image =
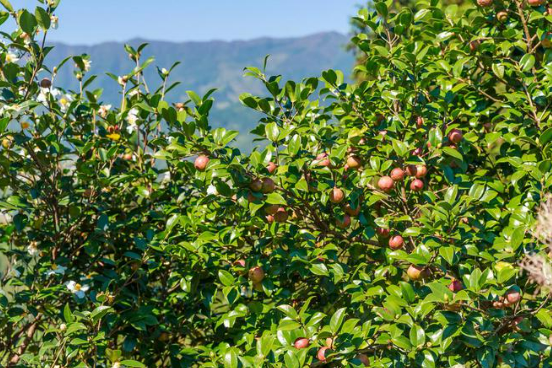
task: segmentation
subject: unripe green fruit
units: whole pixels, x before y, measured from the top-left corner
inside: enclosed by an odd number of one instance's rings
[[[358,169],[362,164],[362,163],[359,157],[355,156],[349,156],[347,160],[347,166],[352,169]]]
[[[508,18],[508,13],[505,11],[501,11],[497,13],[496,17],[498,21],[502,22],[506,22]]]
[[[407,271],[407,274],[410,279],[416,281],[422,279],[424,276],[424,271],[423,267],[421,267],[414,265],[410,265]]]

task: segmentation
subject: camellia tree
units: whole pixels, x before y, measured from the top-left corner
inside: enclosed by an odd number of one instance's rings
[[[145,45],[125,50],[137,66],[125,76],[112,76],[121,93],[120,107],[105,105],[88,72],[91,61],[87,55],[70,57],[60,65],[48,67],[47,33],[55,24],[59,0],[40,1],[36,9],[15,9],[8,0],[1,0],[0,21],[15,20],[18,30],[2,34],[0,68],[2,224],[0,228],[0,365],[11,367],[384,367],[544,367],[551,365],[552,308],[548,289],[540,289],[519,266],[526,254],[545,255],[548,245],[533,234],[536,212],[552,187],[552,91],[551,10],[543,0],[480,0],[469,7],[444,6],[437,0],[418,2],[415,11],[378,0],[354,19],[371,31],[352,40],[365,57],[357,69],[364,77],[359,83],[347,84],[343,72],[330,70],[300,83],[266,75],[264,68],[247,67],[245,74],[266,86],[266,96],[242,95],[242,104],[265,114],[254,131],[264,145],[247,156],[231,146],[238,133],[208,125],[213,91],[201,96],[188,91],[189,100],[169,104],[171,69],[159,69],[159,87],[145,80],[142,71],[154,62],[140,57]],[[55,83],[59,68],[73,68],[81,89],[67,92]]]

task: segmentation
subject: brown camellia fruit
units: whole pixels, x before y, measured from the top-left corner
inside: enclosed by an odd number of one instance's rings
[[[200,171],[204,171],[206,168],[210,160],[207,156],[203,155],[201,155],[197,157],[194,163],[195,168]]]
[[[265,207],[264,210],[267,215],[275,215],[278,211],[280,207],[277,205],[273,204]]]
[[[274,216],[272,215],[268,215],[267,214],[266,219],[269,224],[272,224],[274,221]]]
[[[344,197],[344,192],[340,189],[336,187],[334,187],[330,193],[329,198],[332,203],[339,203],[343,201]]]
[[[253,192],[257,192],[261,191],[263,184],[261,180],[259,179],[254,179],[250,184],[250,188]]]
[[[353,216],[358,216],[359,212],[360,214],[361,207],[359,203],[356,207],[357,208],[353,208],[350,204],[346,204],[346,205],[344,208],[344,210],[348,215]]]
[[[401,181],[404,179],[405,173],[401,168],[395,168],[391,171],[390,176],[393,181]]]
[[[426,166],[424,165],[418,165],[416,166],[415,177],[418,178],[422,178],[426,176],[428,171]]]
[[[318,166],[320,166],[329,167],[331,164],[331,162],[328,156],[328,154],[324,152],[325,153],[321,153],[316,156],[316,162]]]
[[[546,3],[547,0],[527,0],[528,4],[531,6],[535,7],[540,6]]]
[[[394,236],[389,239],[389,247],[393,250],[401,249],[402,248],[404,244],[404,240],[402,236],[398,235]]]
[[[326,361],[326,351],[330,349],[327,347],[322,347],[318,350],[317,354],[317,358],[318,360],[323,362]]]
[[[357,156],[351,155],[353,156],[349,156],[347,160],[347,164],[348,168],[354,169],[358,169],[362,164],[360,158]]]
[[[281,207],[280,207],[274,215],[274,218],[276,222],[282,223],[287,221],[288,217],[288,213],[285,208]]]
[[[448,137],[451,142],[455,144],[457,144],[461,142],[463,138],[463,136],[462,132],[458,129],[454,129],[450,131]]]
[[[481,42],[479,41],[481,40],[474,40],[469,43],[469,45],[470,51],[473,52],[477,51],[477,50],[479,47]]]
[[[464,287],[461,281],[457,279],[455,279],[449,284],[448,289],[455,293],[459,291],[463,290]]]
[[[419,128],[423,127],[424,123],[424,121],[423,117],[419,116],[418,115],[416,122],[417,127]]]
[[[380,189],[385,192],[388,192],[392,190],[394,185],[394,182],[392,178],[388,176],[384,176],[379,179],[378,184],[379,189]]]
[[[415,192],[423,191],[424,185],[423,181],[419,179],[414,179],[416,180],[413,180],[410,186],[411,190]]]
[[[501,11],[497,13],[496,17],[498,21],[502,22],[506,22],[508,18],[508,13],[505,11]]]
[[[376,230],[377,234],[380,236],[385,238],[389,236],[390,234],[390,229],[386,228],[384,228],[378,227]]]
[[[45,88],[50,88],[52,85],[51,81],[47,78],[43,78],[45,79],[42,79],[40,83],[40,87]]]
[[[408,165],[406,168],[406,174],[409,176],[415,176],[416,174],[417,166],[415,165]]]
[[[477,0],[477,4],[481,7],[488,7],[492,5],[493,4],[493,0]]]
[[[270,174],[272,174],[277,170],[278,166],[273,162],[269,162],[267,166],[267,169]]]
[[[514,304],[520,301],[521,299],[521,295],[518,291],[514,290],[509,290],[505,295],[505,299],[508,303],[509,304]]]
[[[365,366],[369,366],[370,364],[370,362],[368,356],[365,354],[359,354],[355,357]]]
[[[255,266],[249,270],[248,275],[250,280],[255,283],[259,283],[264,279],[265,275],[265,273],[263,269],[259,266]]]
[[[310,343],[309,339],[302,337],[301,338],[297,338],[294,343],[295,348],[298,349],[302,349],[307,348],[310,344]]]
[[[269,178],[264,178],[262,181],[262,189],[261,187],[262,193],[266,194],[274,192],[275,188],[275,184],[273,180]]]
[[[344,229],[350,226],[351,222],[351,217],[347,214],[345,214],[342,220],[337,219],[336,224],[338,227]]]
[[[410,279],[415,281],[418,280],[422,279],[424,275],[424,271],[423,267],[421,267],[414,265],[410,265],[407,271],[407,274]]]

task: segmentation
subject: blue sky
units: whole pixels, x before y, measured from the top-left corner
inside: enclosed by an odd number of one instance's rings
[[[106,41],[122,41],[137,37],[158,40],[185,41],[195,40],[199,41],[216,39],[223,40],[249,39],[263,36],[282,37],[300,36],[323,31],[337,31],[345,33],[349,30],[348,18],[355,13],[360,0],[62,0],[58,13],[60,20],[59,29],[51,34],[48,39],[73,44],[91,44]],[[37,4],[36,0],[10,0],[15,7],[33,7]]]

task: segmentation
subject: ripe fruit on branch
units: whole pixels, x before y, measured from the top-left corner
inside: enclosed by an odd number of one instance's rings
[[[473,52],[477,51],[478,47],[479,48],[481,41],[479,40],[474,40],[469,43],[469,45],[470,51]],[[492,3],[492,0],[491,1]]]
[[[508,304],[514,304],[520,301],[521,299],[521,295],[518,291],[514,290],[509,290],[505,295],[505,300],[506,300]]]
[[[419,128],[423,127],[424,123],[424,121],[423,117],[419,116],[418,115],[416,122],[417,127]]]
[[[40,83],[40,87],[45,88],[50,88],[52,85],[51,81],[47,78],[43,78],[45,79],[42,79]]]
[[[427,174],[427,167],[424,165],[417,165],[416,168],[415,173],[415,177],[420,179],[421,178],[425,177]]]
[[[310,343],[309,339],[305,338],[297,338],[294,343],[294,347],[297,349],[302,349],[307,348],[310,344]]]
[[[414,179],[416,180],[413,180],[410,186],[411,190],[415,192],[423,191],[424,185],[423,181],[419,179]]]
[[[350,226],[351,222],[351,217],[347,214],[345,214],[342,220],[337,219],[336,224],[337,227],[344,229]]]
[[[359,354],[355,357],[365,366],[369,366],[370,364],[370,362],[368,356],[365,354]]]
[[[262,187],[261,189],[264,194],[272,193],[275,189],[275,184],[273,180],[269,178],[264,178],[262,181]]]
[[[379,228],[376,229],[377,234],[382,237],[387,238],[385,237],[389,237],[390,233],[390,229],[386,228],[377,227]]]
[[[461,281],[457,279],[455,279],[449,284],[448,289],[455,293],[459,291],[463,290],[464,287]]]
[[[393,250],[401,249],[402,248],[404,244],[404,240],[402,236],[398,235],[394,236],[389,239],[389,247]]]
[[[261,180],[259,179],[254,179],[250,184],[250,188],[253,192],[257,192],[261,191],[263,184]]]
[[[273,162],[269,162],[267,166],[267,169],[270,174],[273,174],[276,170],[279,167]]]
[[[326,361],[326,353],[329,348],[327,347],[322,347],[318,350],[317,354],[317,358],[318,360],[323,362]]]
[[[329,158],[327,153],[324,152],[324,153],[317,154],[315,163],[319,166],[329,167],[331,164],[331,162]]]
[[[416,165],[408,165],[406,168],[406,174],[409,176],[414,176],[416,175],[417,167]]]
[[[423,267],[421,267],[414,265],[410,265],[407,271],[407,274],[410,279],[415,281],[418,280],[422,279],[425,275],[424,276],[425,271]]]
[[[330,193],[329,198],[332,203],[338,203],[342,202],[344,198],[344,194],[342,190],[336,187],[334,187]]]
[[[415,156],[421,156],[423,152],[422,148],[420,147],[417,148],[412,151],[412,155]]]
[[[123,159],[127,161],[128,161],[132,160],[133,156],[132,153],[126,153],[123,155]]]
[[[501,11],[497,13],[496,17],[498,21],[502,22],[506,22],[508,18],[508,13],[505,11]]]
[[[280,207],[274,215],[274,218],[276,222],[282,223],[287,221],[288,217],[288,213],[285,208],[281,207]]]
[[[239,260],[234,261],[233,265],[237,267],[245,267],[246,265],[246,264],[245,260],[241,259],[237,259]]]
[[[405,173],[401,168],[395,168],[391,171],[390,176],[393,181],[401,181],[404,179]]]
[[[463,136],[462,131],[461,131],[458,129],[454,129],[450,131],[448,137],[451,142],[455,144],[457,144],[461,142],[463,138]]]
[[[352,209],[354,208],[349,204],[346,204],[345,208],[344,206],[344,210],[348,215],[353,216],[358,216],[360,212],[361,208],[360,204],[357,204],[356,208]]]
[[[351,155],[353,156],[349,156],[347,160],[347,164],[348,168],[355,169],[357,169],[363,164],[358,156]]]
[[[264,210],[267,215],[275,215],[278,211],[280,207],[280,206],[273,204],[265,207]]]
[[[533,7],[535,7],[540,6],[546,3],[546,0],[527,0],[528,4]]]
[[[200,171],[204,171],[207,166],[210,160],[207,156],[203,155],[201,155],[197,157],[194,163],[195,168]]]
[[[333,338],[329,337],[327,338],[326,338],[325,342],[325,346],[331,349],[333,345]]]
[[[493,0],[477,0],[477,4],[481,7],[488,7],[492,5],[493,4]]]
[[[379,179],[378,184],[379,189],[380,189],[385,192],[388,192],[392,190],[394,185],[394,182],[392,178],[388,176],[384,176]]]
[[[249,270],[248,275],[250,280],[255,283],[259,283],[264,279],[265,275],[265,273],[263,269],[259,266],[255,266]]]

